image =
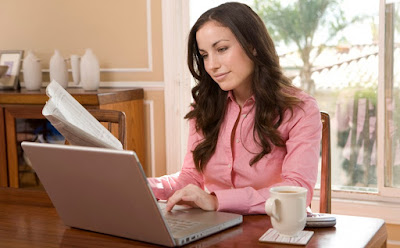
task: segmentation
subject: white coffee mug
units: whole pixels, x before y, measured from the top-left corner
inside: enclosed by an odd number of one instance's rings
[[[271,223],[273,227],[279,234],[287,236],[295,236],[301,232],[305,227],[307,214],[306,213],[306,207],[307,189],[302,187],[292,186],[280,186],[278,187],[274,187],[270,189],[270,198],[266,201],[265,206],[266,213],[271,217]]]

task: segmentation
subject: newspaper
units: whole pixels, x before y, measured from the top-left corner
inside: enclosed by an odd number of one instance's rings
[[[124,150],[120,141],[113,135],[96,119],[73,97],[62,87],[54,80],[46,87],[46,93],[49,98],[44,107],[42,113],[50,122],[68,141],[72,145],[98,147],[108,148],[120,150]]]

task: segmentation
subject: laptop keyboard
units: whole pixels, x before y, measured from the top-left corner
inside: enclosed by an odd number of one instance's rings
[[[189,228],[195,226],[199,224],[199,222],[187,221],[188,220],[177,219],[165,218],[171,230],[171,231],[176,232]]]

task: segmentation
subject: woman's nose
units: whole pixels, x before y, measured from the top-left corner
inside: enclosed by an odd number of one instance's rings
[[[210,56],[209,54],[207,66],[209,70],[214,70],[219,68],[220,67],[220,63],[219,59],[215,56]]]

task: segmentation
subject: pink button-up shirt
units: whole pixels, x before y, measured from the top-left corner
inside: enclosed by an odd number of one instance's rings
[[[254,156],[259,153],[260,148],[255,142],[253,136],[255,109],[254,96],[248,99],[241,109],[229,92],[227,100],[227,110],[225,119],[220,129],[218,141],[215,152],[207,164],[203,174],[196,170],[191,152],[203,138],[201,134],[195,131],[195,120],[190,120],[190,129],[187,152],[181,172],[171,175],[149,179],[153,192],[158,199],[167,199],[177,190],[189,184],[193,184],[215,194],[218,200],[218,211],[234,212],[242,214],[265,214],[264,203],[270,197],[269,189],[274,186],[289,185],[301,186],[308,189],[307,206],[311,201],[314,187],[316,183],[320,150],[321,132],[322,127],[320,113],[315,99],[302,92],[296,94],[303,102],[300,106],[295,108],[292,118],[289,110],[285,112],[283,122],[278,128],[287,147],[274,147],[272,151],[250,167],[249,163]],[[236,130],[234,130],[235,121],[239,121]],[[232,144],[231,135],[235,136]]]

